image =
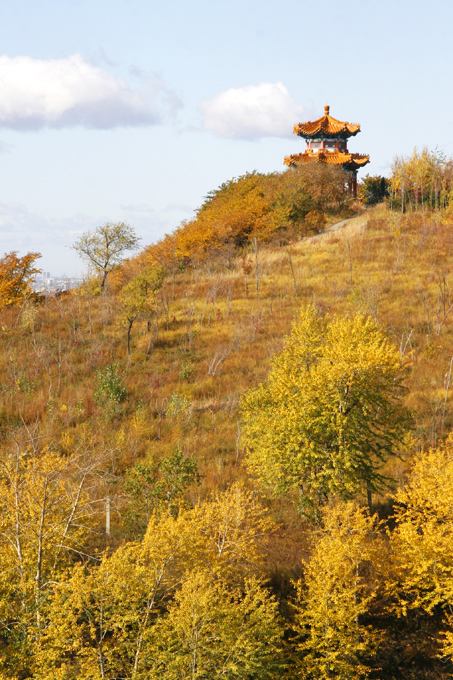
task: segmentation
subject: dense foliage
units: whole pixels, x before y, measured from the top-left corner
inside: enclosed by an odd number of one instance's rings
[[[390,194],[390,180],[384,176],[376,175],[374,176],[366,175],[360,183],[358,189],[358,194],[361,201],[368,206],[372,206],[383,202]]]
[[[162,265],[173,271],[178,264],[183,265],[189,261],[202,262],[214,257],[227,268],[231,268],[233,255],[241,248],[251,243],[273,241],[282,242],[318,231],[325,224],[327,217],[348,209],[351,201],[344,189],[344,176],[341,170],[320,165],[313,168],[292,168],[284,172],[266,175],[254,172],[222,184],[217,190],[210,192],[194,218],[184,223],[170,235],[161,241],[144,249],[143,260]]]
[[[269,486],[283,491],[295,487],[298,491],[301,507],[306,512],[313,511],[333,493],[343,499],[354,497],[363,488],[371,492],[381,488],[384,481],[380,470],[388,457],[397,453],[409,422],[409,416],[401,406],[403,367],[398,348],[388,342],[375,322],[359,314],[351,319],[339,318],[329,320],[319,317],[313,305],[304,309],[296,322],[281,354],[274,358],[267,382],[247,394],[243,400],[244,442],[248,449],[246,464]]]

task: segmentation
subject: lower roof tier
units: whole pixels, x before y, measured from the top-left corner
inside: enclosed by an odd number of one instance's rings
[[[303,164],[309,162],[320,162],[328,164],[343,166],[347,170],[355,170],[363,167],[370,162],[368,155],[353,153],[344,153],[337,151],[331,152],[323,150],[316,152],[309,150],[303,153],[293,154],[284,158],[284,163],[289,166],[294,166]]]

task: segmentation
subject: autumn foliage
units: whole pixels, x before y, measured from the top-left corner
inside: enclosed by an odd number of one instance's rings
[[[210,192],[193,219],[184,223],[169,236],[144,250],[141,258],[154,264],[160,264],[170,268],[188,261],[204,261],[211,256],[218,256],[227,267],[231,267],[233,254],[256,239],[261,243],[297,237],[321,228],[326,223],[326,215],[336,215],[347,208],[348,196],[344,190],[344,177],[340,170],[320,165],[313,168],[291,168],[285,172],[266,175],[254,172],[222,184],[217,190]],[[316,211],[316,218],[305,222],[305,216]]]
[[[450,288],[453,226],[444,207],[405,201],[404,213],[395,193],[387,202],[343,223],[351,206],[335,175],[310,176],[291,170],[278,176],[253,174],[232,181],[209,195],[194,220],[127,262],[123,250],[109,271],[104,294],[89,284],[62,297],[48,295],[38,305],[28,293],[15,305],[3,307],[0,331],[0,677],[13,680],[148,678],[314,679],[427,680],[453,677],[452,564],[452,376],[453,300]],[[325,234],[315,232],[338,221],[343,226]]]
[[[419,206],[425,206],[443,211],[451,204],[453,187],[453,161],[440,151],[431,151],[426,147],[419,151],[415,148],[412,154],[407,157],[396,157],[393,162],[390,183],[390,189],[391,203],[403,210],[408,209],[415,209]]]
[[[33,266],[35,261],[42,256],[38,253],[29,253],[22,257],[18,257],[16,252],[11,252],[0,259],[0,307],[4,307],[21,304],[24,299],[30,295],[32,291],[31,286],[34,276],[41,271]]]
[[[385,481],[380,471],[388,457],[398,452],[399,444],[409,423],[409,417],[401,403],[404,368],[397,348],[387,340],[378,326],[370,319],[358,314],[353,319],[337,318],[329,320],[319,317],[314,306],[304,308],[294,325],[282,353],[274,358],[267,382],[246,394],[242,402],[244,425],[244,443],[248,451],[246,463],[267,485],[282,492],[297,488],[301,509],[307,512],[313,511],[333,493],[344,499],[353,497],[361,488],[376,491]]]

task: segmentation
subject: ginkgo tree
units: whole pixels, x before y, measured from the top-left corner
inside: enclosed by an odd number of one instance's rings
[[[438,448],[423,452],[416,458],[405,486],[396,492],[395,528],[390,537],[393,559],[393,575],[388,584],[393,595],[397,595],[396,606],[398,613],[404,616],[411,610],[423,610],[431,615],[436,608],[445,612],[448,628],[443,639],[443,652],[453,659],[453,555],[452,551],[453,533],[453,434]]]
[[[301,509],[310,513],[323,503],[331,493],[347,500],[360,490],[367,487],[369,496],[386,482],[381,470],[383,463],[397,451],[404,434],[410,425],[410,416],[401,402],[405,372],[398,349],[372,320],[359,314],[353,317],[320,317],[314,306],[306,306],[293,326],[282,353],[274,358],[267,381],[246,394],[242,402],[243,426],[243,441],[247,449],[246,462],[250,470],[275,491],[284,492],[294,489],[298,491]]]
[[[32,647],[39,636],[44,622],[43,613],[49,590],[64,569],[72,562],[73,558],[84,554],[87,538],[97,513],[97,505],[92,488],[98,486],[101,460],[87,451],[76,451],[63,456],[45,447],[41,450],[13,448],[2,452],[0,468],[0,627],[2,638],[0,649],[0,674],[5,671],[8,677],[16,677],[11,669],[16,662],[24,664],[28,646]]]
[[[55,584],[53,594],[49,600],[47,626],[36,648],[34,677],[40,680],[53,678],[87,680],[118,677],[139,680],[154,678],[227,678],[272,677],[271,671],[278,662],[279,643],[282,633],[276,603],[254,574],[264,558],[263,541],[272,524],[254,494],[236,485],[222,494],[190,509],[184,509],[176,516],[165,513],[152,515],[144,539],[138,543],[126,543],[112,554],[104,554],[98,566],[76,565],[67,580]]]
[[[214,579],[205,570],[191,573],[172,603],[167,617],[161,619],[154,633],[156,644],[154,667],[150,669],[149,678],[172,680],[207,678],[214,680],[244,678],[272,679],[281,675],[282,664],[278,654],[282,632],[277,611],[277,604],[256,578],[246,578],[244,588],[230,588],[225,581]]]
[[[376,595],[376,574],[372,573],[370,566],[374,561],[380,545],[377,520],[352,501],[326,506],[322,512],[322,527],[313,533],[311,556],[305,562],[304,579],[297,581],[296,614],[296,628],[300,636],[298,662],[301,678],[321,680],[332,678],[368,678],[373,665],[373,657],[379,644],[380,634],[362,621]]]

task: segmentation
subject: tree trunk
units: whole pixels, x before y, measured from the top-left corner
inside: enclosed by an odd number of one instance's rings
[[[108,539],[110,538],[111,528],[111,509],[110,498],[108,495],[106,498],[106,525],[105,529],[106,531],[106,535]]]
[[[175,296],[175,248],[175,244],[173,241],[172,261],[172,299],[174,302]]]
[[[130,336],[133,323],[133,320],[128,320],[129,322],[127,334],[127,354],[130,355]]]
[[[255,262],[255,280],[256,294],[258,294],[259,284],[259,276],[258,255],[258,248],[257,239],[255,235],[254,240]]]
[[[290,251],[288,246],[287,245],[286,249],[292,274],[294,286],[295,294],[296,299],[298,297],[297,290],[297,285],[291,256]],[[271,305],[271,311],[272,309],[272,303]],[[271,313],[272,315],[272,310]]]

